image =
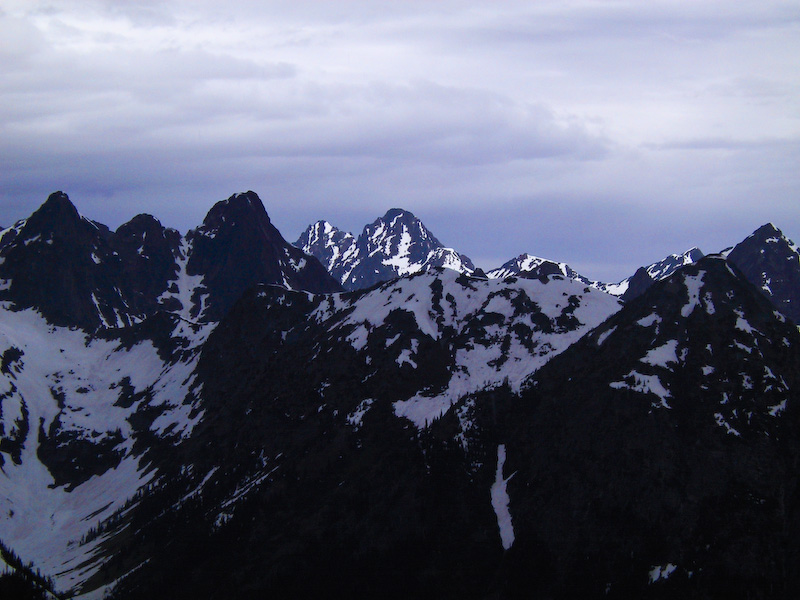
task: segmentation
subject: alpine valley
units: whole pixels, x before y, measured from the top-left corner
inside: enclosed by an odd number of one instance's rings
[[[769,223],[733,247],[705,256],[697,247],[643,267],[622,282],[595,282],[562,263],[524,254],[487,273],[439,241],[412,213],[394,208],[355,236],[318,220],[291,246],[273,226],[259,197],[250,191],[214,204],[201,226],[183,235],[144,214],[114,230],[81,216],[67,196],[57,191],[33,215],[0,232],[0,598],[320,598],[795,598],[800,597],[800,265],[799,248]]]

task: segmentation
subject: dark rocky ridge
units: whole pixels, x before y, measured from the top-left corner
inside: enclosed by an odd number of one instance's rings
[[[125,296],[129,306],[135,313],[150,314],[161,307],[157,300],[167,288],[168,282],[177,276],[176,260],[180,253],[181,236],[177,230],[163,227],[159,221],[151,215],[140,214],[118,228],[109,238],[109,244],[119,257],[122,278],[126,291]]]
[[[127,307],[119,287],[122,282],[119,256],[115,255],[98,225],[80,216],[64,192],[56,192],[35,212],[29,217],[12,241],[2,248],[3,261],[0,265],[0,277],[10,280],[9,288],[0,292],[0,298],[13,301],[18,308],[36,307],[52,324],[93,329],[105,322],[117,323],[117,314],[127,312]]]
[[[254,192],[239,194],[216,204],[209,212],[202,226],[187,233],[185,244],[177,231],[164,227],[151,215],[139,215],[112,232],[105,226],[82,217],[64,192],[56,192],[30,217],[7,232],[0,242],[0,277],[9,281],[6,289],[0,291],[0,299],[12,301],[17,308],[37,308],[52,324],[78,327],[91,331],[101,327],[127,326],[161,310],[174,311],[186,310],[192,318],[216,322],[247,289],[259,283],[271,283],[318,293],[338,291],[340,287],[317,261],[287,243],[271,223],[262,203]],[[203,284],[192,290],[179,290],[179,271],[185,261],[187,275],[201,276]],[[192,307],[183,307],[178,299],[182,292],[196,301]],[[206,295],[205,312],[200,315],[201,297]],[[185,245],[189,256],[183,256]]]
[[[628,281],[628,287],[621,297],[626,302],[632,300],[641,295],[656,281],[666,278],[673,273],[679,268],[690,263],[696,262],[704,256],[702,252],[697,248],[692,248],[681,255],[673,254],[658,262],[645,267],[640,267]]]
[[[656,282],[650,275],[645,267],[641,267],[628,279],[628,287],[621,297],[624,301],[629,301],[640,296]]]
[[[519,543],[509,554],[508,574],[520,596],[532,593],[548,597],[594,597],[793,598],[800,590],[795,564],[800,550],[800,502],[796,471],[800,453],[800,379],[800,334],[739,274],[735,276],[722,259],[708,258],[655,285],[536,374],[536,384],[519,402],[504,406],[503,418],[508,428],[501,439],[508,444],[508,471],[516,473],[508,485]],[[674,340],[675,362],[648,364],[641,359]],[[702,276],[701,294],[697,307],[686,315],[691,293],[685,281]],[[654,568],[674,566],[670,576],[651,581]],[[665,407],[658,392],[661,385],[669,392]]]

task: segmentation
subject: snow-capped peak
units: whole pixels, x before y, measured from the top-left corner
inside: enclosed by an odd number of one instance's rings
[[[346,289],[359,289],[369,287],[377,283],[439,267],[448,268],[463,273],[471,273],[475,270],[472,261],[452,249],[444,247],[416,216],[404,209],[392,208],[382,217],[367,225],[357,239],[351,234],[338,229],[326,221],[319,221],[309,227],[299,238],[294,245],[315,256]]]
[[[500,279],[513,276],[532,276],[560,274],[568,278],[588,283],[589,281],[575,271],[568,265],[562,262],[558,262],[525,253],[505,263],[501,266],[488,272],[487,276],[492,279]]]

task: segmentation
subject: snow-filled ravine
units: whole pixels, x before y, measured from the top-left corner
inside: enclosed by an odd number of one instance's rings
[[[16,440],[17,453],[3,452],[0,473],[0,539],[26,562],[32,562],[42,573],[52,577],[58,590],[71,590],[87,579],[101,564],[92,560],[103,537],[98,537],[85,544],[81,540],[134,495],[139,488],[158,476],[131,453],[134,441],[128,418],[144,401],[163,410],[151,427],[157,433],[168,432],[177,438],[187,435],[202,415],[190,415],[192,406],[182,404],[192,385],[196,350],[213,327],[196,328],[182,322],[173,333],[189,343],[180,360],[165,363],[148,339],[127,348],[117,340],[94,338],[80,330],[51,326],[35,310],[12,311],[0,306],[0,354],[4,358],[0,378],[0,423],[4,438]],[[113,444],[113,453],[120,457],[118,465],[75,485],[58,485],[38,454],[42,435],[51,431],[51,426],[84,444]],[[139,398],[131,403],[119,401],[124,394]]]

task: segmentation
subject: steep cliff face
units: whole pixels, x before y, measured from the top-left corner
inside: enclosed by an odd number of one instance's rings
[[[164,227],[151,215],[139,215],[112,232],[106,227],[82,217],[64,192],[55,192],[31,217],[4,231],[0,241],[0,278],[7,280],[0,292],[0,299],[12,301],[17,308],[37,308],[52,324],[81,327],[87,330],[131,325],[160,310],[179,313],[186,317],[210,322],[217,321],[248,288],[261,282],[319,293],[338,291],[340,287],[316,260],[287,243],[271,223],[262,203],[254,192],[237,194],[213,206],[202,225],[182,238],[178,232]]]

